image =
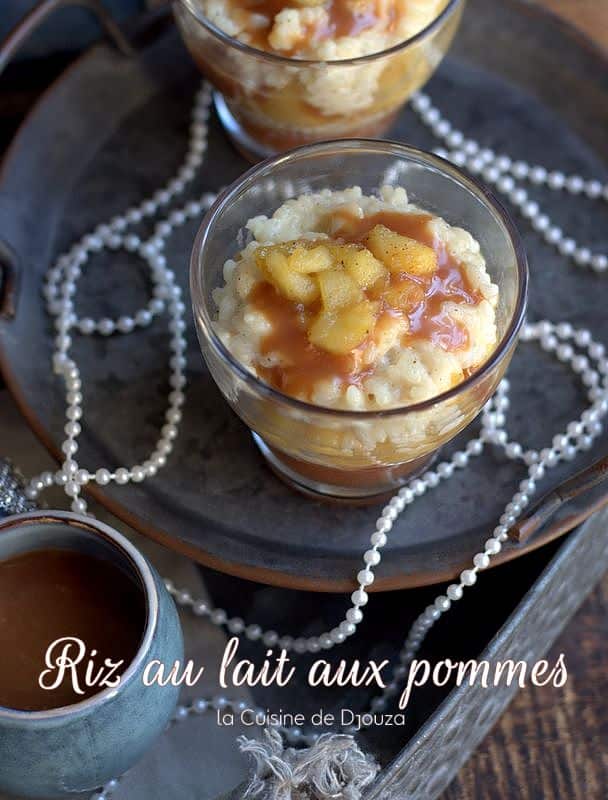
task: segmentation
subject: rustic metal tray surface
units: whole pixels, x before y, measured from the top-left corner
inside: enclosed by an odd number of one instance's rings
[[[198,78],[173,28],[162,21],[147,27],[137,40],[138,58],[127,58],[100,44],[83,57],[51,88],[26,121],[6,158],[0,176],[1,261],[16,263],[19,274],[15,316],[0,321],[2,371],[24,414],[45,444],[57,454],[64,422],[63,389],[50,370],[52,329],[40,296],[42,276],[52,259],[86,231],[153,191],[176,171],[185,150],[189,114]],[[349,589],[379,509],[329,506],[296,495],[265,468],[247,431],[224,403],[204,365],[190,324],[188,358],[190,383],[181,437],[166,469],[144,484],[94,490],[99,499],[138,530],[217,569],[261,581],[298,588],[341,591]],[[608,127],[608,70],[605,59],[574,32],[519,0],[471,0],[454,49],[427,89],[448,118],[488,147],[555,168],[606,180],[605,132]],[[147,455],[162,419],[167,389],[167,337],[164,319],[143,332],[124,338],[78,340],[74,350],[84,372],[85,422],[79,459],[83,466],[131,464]],[[447,580],[461,571],[493,526],[522,471],[490,450],[466,470],[413,505],[394,528],[374,588],[391,589]],[[564,367],[523,344],[510,371],[513,387],[509,424],[513,437],[533,446],[545,446],[581,404],[581,390]],[[599,339],[608,339],[605,277],[576,269],[522,225],[531,267],[530,317],[569,321],[590,328]],[[119,253],[95,257],[83,277],[77,303],[84,314],[117,316],[140,305],[146,290],[145,270],[135,257]],[[605,210],[585,199],[539,193],[556,221],[599,252],[607,249]],[[213,119],[207,160],[188,197],[216,188],[237,177],[247,165],[231,148]],[[556,522],[526,547],[506,549],[500,558],[509,559],[564,532],[603,501],[598,493],[568,508]],[[182,286],[187,286],[188,257],[196,226],[193,222],[176,233],[167,250]],[[427,149],[438,145],[406,109],[391,135]],[[565,475],[556,469],[552,482]]]

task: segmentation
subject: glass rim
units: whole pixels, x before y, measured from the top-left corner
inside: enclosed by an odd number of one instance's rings
[[[174,3],[181,5],[211,34],[220,41],[246,54],[284,65],[309,67],[323,65],[336,65],[343,66],[358,65],[371,62],[381,57],[394,54],[410,47],[432,34],[458,7],[464,5],[465,0],[448,0],[447,4],[435,18],[419,32],[408,38],[386,49],[354,58],[346,59],[321,60],[317,59],[299,59],[263,50],[244,43],[219,28],[206,18],[191,0],[174,0]]]
[[[203,219],[194,241],[190,263],[190,288],[197,335],[203,334],[215,351],[246,384],[250,385],[267,398],[301,412],[322,414],[355,421],[389,418],[428,410],[438,404],[456,397],[480,383],[504,357],[515,340],[524,321],[526,310],[528,282],[528,263],[522,240],[509,212],[488,188],[443,158],[427,151],[391,140],[361,139],[330,140],[302,146],[267,159],[252,167],[222,191]],[[234,194],[255,181],[259,175],[295,157],[323,152],[328,150],[357,148],[362,145],[374,149],[377,153],[392,154],[397,158],[416,160],[454,178],[468,189],[496,214],[505,229],[514,252],[518,279],[517,295],[506,331],[488,358],[464,380],[447,390],[424,400],[409,404],[383,409],[351,410],[319,405],[292,397],[271,386],[245,367],[224,344],[216,332],[205,301],[200,260],[210,229]],[[203,327],[201,332],[198,319],[202,319]]]

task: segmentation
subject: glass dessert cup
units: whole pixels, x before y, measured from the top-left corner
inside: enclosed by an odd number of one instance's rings
[[[206,19],[195,0],[174,0],[174,13],[183,38],[197,65],[216,89],[214,97],[217,113],[229,137],[243,155],[254,162],[294,147],[321,140],[350,137],[378,137],[386,132],[409,97],[429,80],[448,49],[460,22],[465,0],[447,0],[443,9],[434,20],[416,35],[386,50],[352,59],[336,61],[316,61],[293,58],[254,48],[226,34]]]
[[[495,389],[511,359],[524,318],[527,289],[527,264],[521,241],[506,211],[485,189],[443,159],[391,141],[344,140],[307,146],[267,161],[249,171],[220,195],[203,221],[195,241],[191,261],[191,291],[196,325],[203,356],[223,396],[253,433],[255,441],[271,468],[291,486],[313,496],[352,501],[377,501],[427,468],[441,447],[465,428],[478,414]],[[222,342],[215,329],[216,308],[211,292],[223,283],[222,272],[225,260],[232,258],[253,238],[244,226],[251,217],[263,214],[269,216],[288,199],[325,189],[340,190],[358,184],[366,195],[387,184],[404,186],[411,202],[467,230],[479,241],[491,279],[500,289],[496,311],[497,343],[489,358],[464,380],[443,393],[422,402],[395,408],[355,411],[323,407],[288,396],[261,380],[244,367]]]

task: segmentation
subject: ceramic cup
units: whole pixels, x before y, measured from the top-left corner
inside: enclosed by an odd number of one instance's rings
[[[183,657],[183,639],[176,608],[160,577],[137,549],[123,536],[109,526],[88,517],[60,511],[35,511],[0,520],[0,560],[41,549],[71,550],[108,561],[128,575],[142,591],[145,617],[139,648],[116,688],[106,688],[85,700],[64,707],[41,711],[21,711],[0,706],[0,790],[18,796],[36,798],[72,797],[76,794],[93,791],[134,764],[164,729],[174,711],[179,688],[171,686],[145,685],[142,679],[146,664],[157,659],[168,665]]]

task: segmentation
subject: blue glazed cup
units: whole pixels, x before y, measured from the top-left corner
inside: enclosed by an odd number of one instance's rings
[[[129,575],[141,589],[145,604],[146,618],[139,649],[116,688],[107,688],[83,701],[65,707],[42,711],[23,711],[0,707],[0,790],[19,796],[35,798],[62,798],[92,791],[124,772],[137,761],[166,726],[176,706],[179,688],[172,686],[144,685],[143,676],[146,665],[156,659],[170,666],[176,660],[183,660],[183,639],[176,608],[161,579],[141,553],[123,536],[107,525],[87,517],[61,511],[35,511],[0,520],[0,561],[36,549],[56,548],[75,550],[108,560]]]

